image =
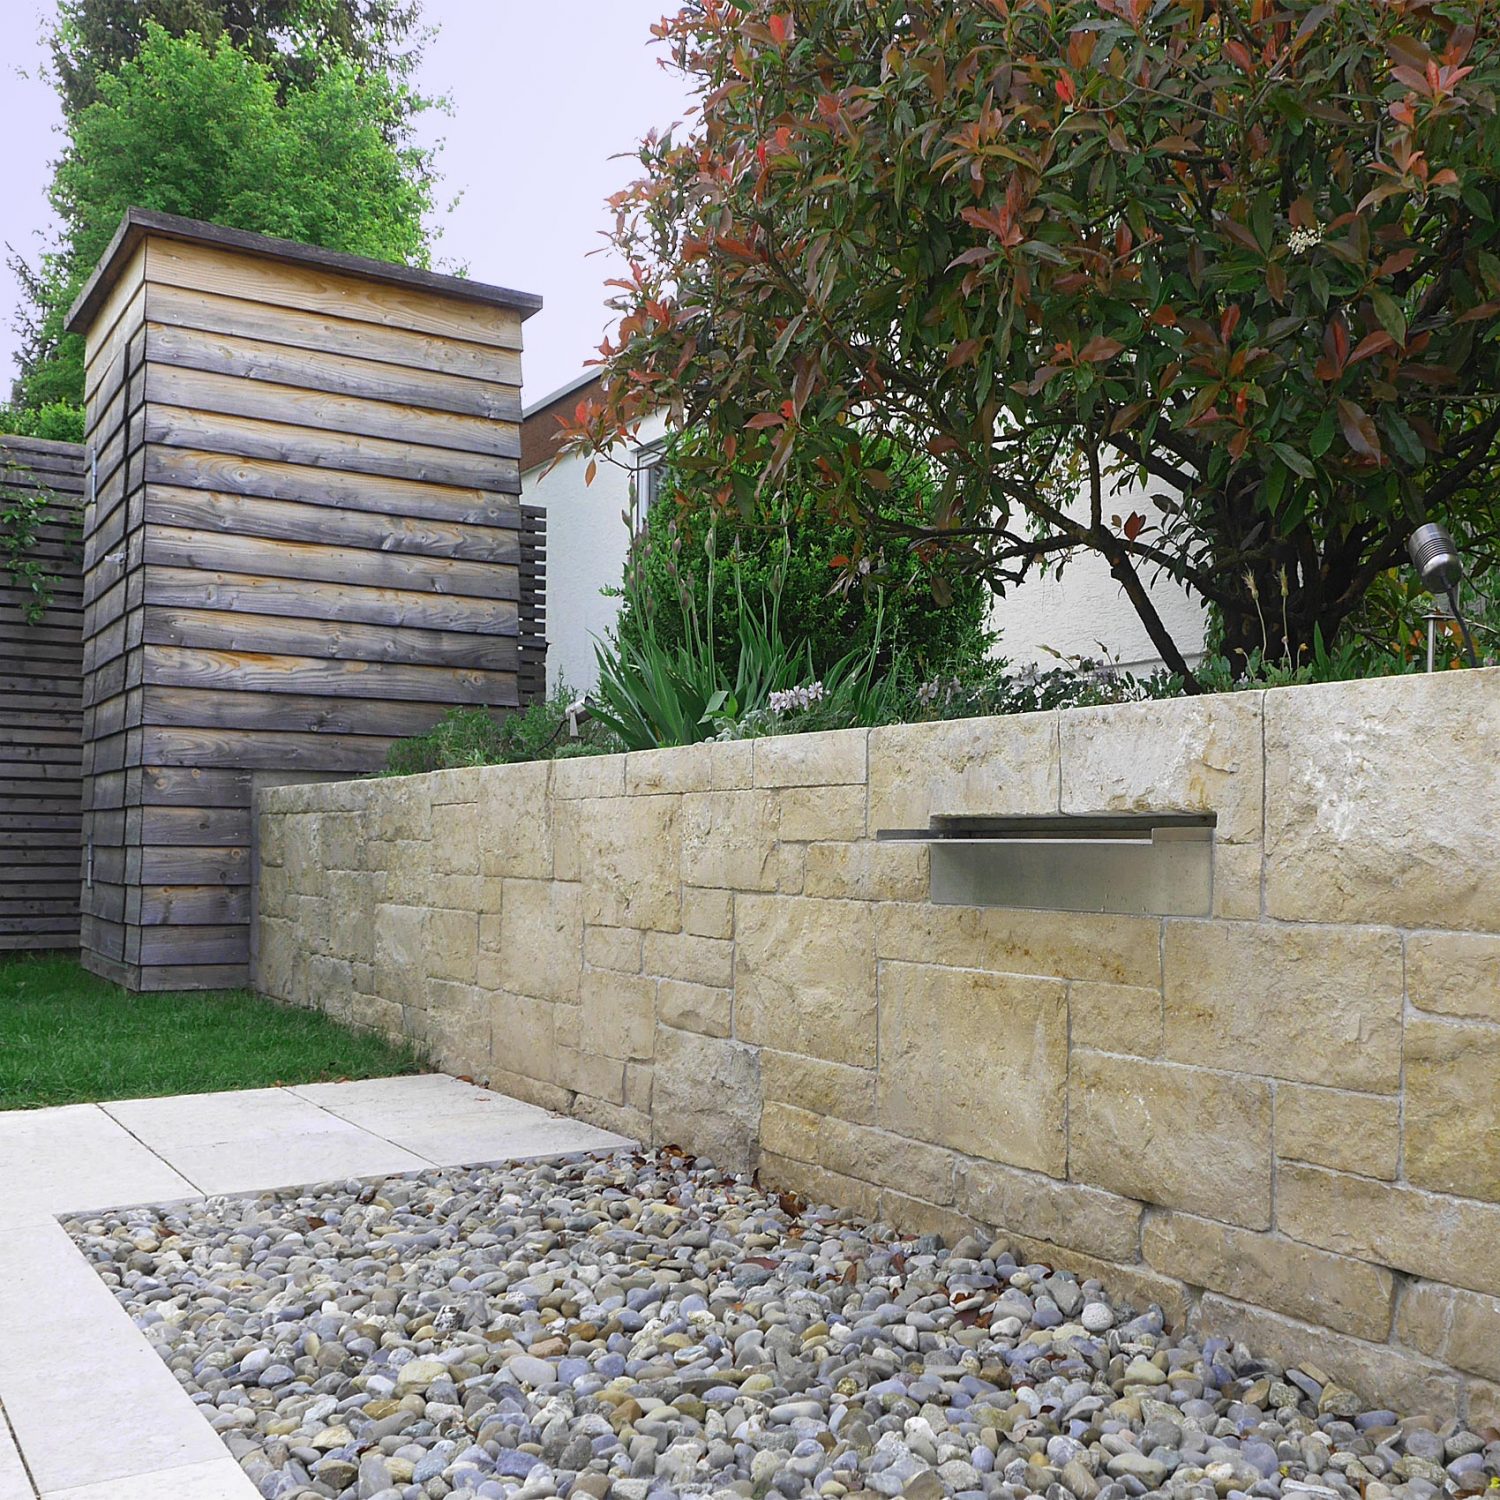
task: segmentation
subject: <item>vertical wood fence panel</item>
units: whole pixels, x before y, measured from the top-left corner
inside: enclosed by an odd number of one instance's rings
[[[79,531],[85,476],[84,451],[79,445],[0,436],[0,512],[10,507],[12,497],[43,495],[47,499],[29,558],[53,579],[45,612],[32,624],[26,605],[34,597],[27,579],[11,570],[7,553],[0,553],[0,952],[76,948],[79,941],[82,618]]]

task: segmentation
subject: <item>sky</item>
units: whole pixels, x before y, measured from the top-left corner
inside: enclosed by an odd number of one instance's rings
[[[607,328],[604,281],[611,273],[608,257],[592,255],[611,219],[604,199],[636,175],[637,162],[611,159],[628,150],[649,130],[684,118],[688,100],[681,79],[659,67],[660,49],[650,44],[649,25],[671,6],[659,0],[424,0],[424,19],[439,30],[427,49],[418,85],[452,98],[452,116],[431,118],[423,133],[446,142],[440,161],[445,199],[460,195],[453,211],[440,215],[439,260],[464,265],[472,278],[541,294],[546,306],[525,324],[524,399],[531,403],[581,373]],[[52,221],[46,195],[50,165],[62,146],[56,95],[37,72],[43,59],[40,30],[53,9],[50,0],[0,0],[0,139],[6,143],[0,186],[0,242],[33,260]],[[9,388],[18,340],[11,325],[20,293],[8,267],[0,271],[0,393]]]

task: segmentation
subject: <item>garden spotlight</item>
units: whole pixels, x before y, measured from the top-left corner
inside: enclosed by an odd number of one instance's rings
[[[1469,628],[1458,605],[1457,590],[1463,575],[1462,563],[1451,535],[1441,524],[1428,522],[1418,527],[1409,538],[1408,550],[1424,586],[1432,593],[1445,595],[1459,626],[1467,659],[1471,666],[1479,665]]]

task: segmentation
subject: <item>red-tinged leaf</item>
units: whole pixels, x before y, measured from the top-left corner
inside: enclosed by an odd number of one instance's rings
[[[947,356],[945,362],[945,368],[951,369],[970,362],[974,360],[980,347],[979,341],[975,339],[965,339],[955,344]]]
[[[1395,341],[1389,333],[1382,329],[1367,335],[1356,345],[1346,364],[1352,365],[1362,360],[1391,350],[1397,347]]]
[[[1059,75],[1055,85],[1056,93],[1063,103],[1068,104],[1073,103],[1077,96],[1077,90],[1073,79],[1070,74],[1065,71]]]
[[[751,417],[744,425],[747,430],[762,430],[783,425],[785,420],[779,412],[760,412]]]
[[[1241,311],[1238,305],[1232,305],[1225,309],[1220,318],[1220,338],[1221,342],[1227,343],[1240,321]]]
[[[1371,418],[1358,404],[1342,397],[1337,403],[1337,411],[1341,429],[1351,450],[1361,458],[1377,461],[1381,459],[1381,446],[1378,433]]]
[[[950,270],[962,265],[981,265],[993,259],[997,253],[993,247],[987,246],[980,246],[971,248],[962,252],[950,262],[947,268]]]
[[[1168,305],[1164,305],[1152,311],[1149,317],[1148,321],[1156,325],[1166,327],[1173,327],[1177,325],[1178,321],[1177,315],[1173,308]]]
[[[1241,71],[1248,73],[1253,72],[1253,59],[1248,49],[1240,41],[1232,40],[1224,44],[1223,52]]]
[[[1132,542],[1139,536],[1146,523],[1146,517],[1137,512],[1133,512],[1130,516],[1126,518],[1122,529],[1126,539]]]
[[[871,468],[863,471],[863,477],[866,483],[873,489],[879,492],[888,492],[892,487],[892,479],[888,471],[876,468]]]
[[[1312,230],[1317,224],[1316,210],[1310,197],[1304,194],[1293,201],[1288,210],[1288,218],[1293,227]]]
[[[1454,323],[1463,323],[1493,318],[1500,310],[1500,301],[1489,301],[1467,310],[1454,319]]]
[[[1097,334],[1087,342],[1079,352],[1078,359],[1085,363],[1103,363],[1112,359],[1122,352],[1125,346],[1118,340]]]
[[[1267,289],[1274,301],[1281,305],[1285,303],[1288,291],[1288,278],[1284,267],[1279,261],[1266,266],[1266,281]]]
[[[830,569],[843,569],[850,566],[850,558],[845,554],[839,554],[831,558],[829,562]]]
[[[585,480],[586,486],[591,486],[597,474],[597,461],[591,459],[586,468],[585,475]]]
[[[1416,247],[1407,247],[1388,256],[1379,264],[1376,275],[1383,278],[1395,275],[1409,268],[1416,258]]]
[[[1242,458],[1248,446],[1250,434],[1248,428],[1238,428],[1231,437],[1227,445],[1227,449],[1231,458],[1236,461]]]
[[[932,437],[928,440],[925,446],[928,453],[934,456],[957,449],[960,445],[956,439],[950,435],[940,434]]]
[[[778,13],[771,16],[768,21],[768,28],[774,43],[780,48],[784,48],[791,38],[793,33],[793,26],[792,17],[787,14]]]

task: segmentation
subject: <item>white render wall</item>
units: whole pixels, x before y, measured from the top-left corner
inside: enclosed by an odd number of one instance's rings
[[[584,483],[587,459],[571,455],[549,470],[544,464],[523,473],[523,500],[547,509],[547,607],[549,692],[561,681],[583,693],[597,683],[594,638],[602,638],[614,623],[619,601],[600,592],[621,584],[630,535],[622,516],[629,507],[630,470],[601,462],[592,486]],[[994,602],[990,622],[1001,634],[995,651],[1016,666],[1057,667],[1059,658],[1107,658],[1136,673],[1147,673],[1162,664],[1132,605],[1099,556],[1088,553],[1068,563],[1061,577],[1038,574]],[[1201,655],[1205,623],[1203,605],[1171,581],[1146,577],[1150,595],[1174,638],[1192,663]],[[640,447],[658,441],[666,431],[664,417],[654,417],[642,428]],[[1143,508],[1140,496],[1126,494],[1111,502],[1112,509]]]
[[[592,486],[585,483],[588,459],[570,454],[551,468],[542,464],[522,474],[523,502],[546,508],[547,550],[546,610],[548,646],[547,679],[549,693],[561,682],[580,692],[591,690],[598,680],[594,644],[614,625],[619,599],[602,595],[602,590],[620,586],[631,535],[624,517],[630,506],[630,471],[601,460]],[[665,416],[655,416],[643,423],[640,446],[655,442],[665,433]]]

